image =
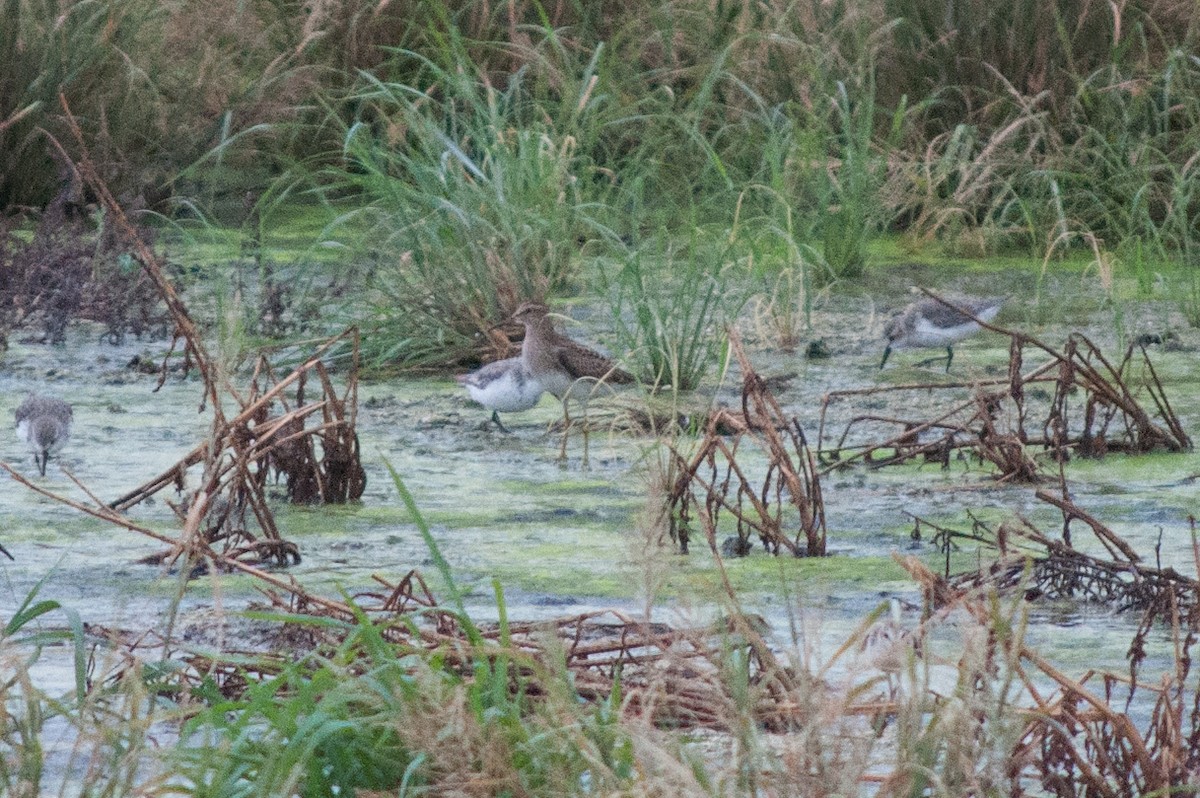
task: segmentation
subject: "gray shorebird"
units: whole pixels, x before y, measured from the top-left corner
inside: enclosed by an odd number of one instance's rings
[[[492,411],[491,419],[502,432],[508,432],[500,420],[498,412],[518,412],[530,409],[538,403],[544,391],[540,382],[534,378],[521,357],[514,357],[486,364],[474,372],[456,376],[456,380],[467,389],[472,399]]]
[[[544,304],[525,302],[515,312],[512,318],[525,326],[526,332],[520,358],[529,372],[546,390],[561,400],[565,399],[577,381],[587,380],[593,383],[626,384],[635,382],[632,375],[616,366],[611,359],[558,333],[548,316],[549,310]]]
[[[41,476],[45,476],[49,456],[61,449],[69,439],[73,413],[70,405],[59,399],[31,394],[15,411],[17,434],[27,445],[33,453]]]
[[[871,665],[886,673],[896,673],[902,670],[906,657],[914,648],[912,633],[904,628],[902,621],[902,606],[897,598],[888,598],[887,618],[877,620],[866,632],[860,644],[860,650]],[[872,615],[882,615],[882,606],[874,611]]]
[[[898,599],[891,598],[887,600],[887,618],[878,617],[884,613],[884,606],[877,607],[871,614],[877,619],[866,631],[859,645],[861,665],[880,671],[888,688],[889,696],[894,699],[901,688],[905,677],[914,672],[915,662],[924,656],[920,626],[916,631],[905,628],[902,623],[902,608]]]
[[[882,369],[893,349],[932,347],[945,347],[947,351],[946,368],[948,373],[953,357],[953,344],[982,329],[971,315],[987,323],[994,319],[1004,302],[1006,297],[991,297],[983,298],[961,297],[947,298],[948,305],[928,296],[910,304],[885,326],[884,333],[887,343],[879,368]],[[950,305],[969,311],[968,315]]]

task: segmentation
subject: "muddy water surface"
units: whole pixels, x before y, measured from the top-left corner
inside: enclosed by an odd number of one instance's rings
[[[687,557],[677,556],[647,523],[657,451],[652,438],[617,431],[621,408],[637,397],[619,397],[593,411],[603,428],[591,437],[587,471],[579,436],[571,436],[566,464],[558,462],[559,436],[547,429],[561,414],[550,396],[529,413],[507,416],[511,434],[499,433],[449,378],[364,383],[360,391],[360,436],[369,483],[361,503],[347,507],[303,508],[277,504],[280,528],[302,550],[303,562],[289,572],[313,591],[370,590],[374,573],[395,580],[415,566],[438,588],[428,551],[386,475],[385,457],[406,480],[481,621],[496,616],[493,579],[503,585],[510,619],[535,619],[608,606],[639,614],[653,597],[656,618],[701,621],[721,608],[721,584],[702,543]],[[966,530],[966,509],[994,522],[1020,512],[1050,532],[1062,524],[1056,511],[1039,504],[1028,486],[997,486],[984,467],[961,460],[946,470],[934,465],[873,472],[860,467],[832,474],[823,482],[832,557],[816,560],[771,559],[760,552],[726,564],[746,606],[773,622],[779,645],[832,653],[861,616],[889,595],[915,602],[916,591],[892,559],[894,551],[941,562],[926,541],[912,541],[910,513]],[[133,341],[120,346],[97,343],[97,330],[80,325],[63,348],[16,342],[0,363],[0,409],[11,431],[0,439],[2,457],[44,487],[86,502],[88,497],[58,469],[66,466],[95,496],[109,501],[169,467],[204,437],[212,418],[199,411],[200,384],[174,375],[155,393],[155,379],[124,367],[138,353],[162,354],[166,341]],[[102,523],[5,479],[0,484],[0,535],[17,561],[0,563],[0,615],[7,616],[33,588],[79,610],[87,622],[132,628],[160,625],[182,585],[178,576],[134,561],[161,549],[161,544]],[[897,352],[882,373],[878,369],[883,310],[878,299],[850,296],[824,300],[813,323],[834,353],[830,360],[812,361],[774,349],[767,327],[747,324],[751,356],[764,375],[793,375],[777,396],[814,436],[821,397],[828,391],[940,379],[940,368],[914,366],[927,352]],[[1067,470],[1076,499],[1150,557],[1157,545],[1163,561],[1191,571],[1187,516],[1200,510],[1195,481],[1200,458],[1187,453],[1075,463]],[[1166,303],[1126,306],[1118,325],[1111,311],[1072,288],[1076,311],[1048,326],[1025,303],[1015,302],[999,319],[1060,345],[1068,329],[1084,329],[1099,343],[1115,347],[1119,330],[1176,330],[1174,348],[1152,354],[1187,431],[1200,430],[1198,335],[1171,317]],[[1103,607],[1046,605],[1035,608],[1031,642],[1069,673],[1104,666],[1122,670],[1136,620]],[[76,408],[72,440],[42,480],[11,428],[12,411],[30,389],[64,397]],[[182,594],[183,617],[211,618],[212,606],[235,610],[257,595],[247,577],[193,579]],[[958,346],[951,379],[1001,376],[1007,360],[1007,341],[985,333]],[[834,440],[854,413],[910,413],[930,396],[877,396],[831,406],[827,435]],[[179,524],[161,499],[130,511],[135,520],[174,535]],[[735,373],[701,392],[736,405]],[[605,330],[579,325],[568,332],[582,340],[603,341]],[[69,685],[69,671],[49,669],[45,679]],[[955,555],[956,565],[968,566],[975,554],[965,549]],[[995,286],[969,286],[982,294]]]

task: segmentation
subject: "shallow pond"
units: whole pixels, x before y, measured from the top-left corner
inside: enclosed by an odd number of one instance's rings
[[[467,593],[472,616],[484,621],[496,616],[493,579],[503,586],[510,619],[538,619],[612,606],[670,621],[703,621],[723,606],[717,571],[702,542],[680,557],[649,523],[654,465],[661,455],[653,438],[608,430],[604,422],[637,398],[625,396],[592,407],[601,429],[590,437],[588,470],[583,470],[581,437],[572,435],[565,464],[558,461],[559,435],[547,429],[562,413],[550,396],[531,412],[506,417],[511,434],[499,433],[448,377],[368,382],[360,386],[359,434],[369,483],[361,503],[344,507],[276,507],[280,529],[301,548],[303,562],[288,571],[312,592],[360,591],[374,587],[373,573],[395,580],[418,567],[438,590],[428,552],[386,473],[385,458],[401,473]],[[927,543],[910,540],[911,513],[963,529],[967,509],[992,522],[1020,513],[1051,533],[1062,525],[1057,511],[1038,502],[1029,486],[997,486],[983,466],[964,462],[873,471],[860,467],[830,474],[823,483],[831,558],[801,560],[754,555],[725,563],[745,607],[771,621],[779,646],[830,655],[864,615],[889,595],[916,602],[916,589],[892,559],[893,552],[918,554],[935,568],[942,558]],[[89,499],[58,468],[63,464],[96,496],[109,501],[165,470],[205,437],[211,418],[201,411],[199,382],[173,375],[154,393],[156,379],[125,367],[136,353],[161,357],[166,341],[99,344],[97,330],[81,324],[64,347],[15,342],[0,362],[0,414],[7,418],[29,390],[61,396],[74,404],[73,440],[40,480],[23,445],[10,432],[0,443],[3,458],[44,487],[85,502]],[[137,629],[160,625],[183,585],[178,576],[134,561],[161,549],[161,544],[105,524],[5,479],[0,486],[0,539],[16,559],[0,563],[0,616],[7,617],[33,588],[78,610],[87,622]],[[940,366],[915,367],[928,352],[897,352],[880,372],[882,302],[865,295],[825,297],[818,305],[813,327],[834,353],[827,361],[779,353],[762,325],[745,325],[750,356],[762,375],[794,375],[777,394],[786,412],[798,415],[811,437],[823,395],[829,391],[941,379]],[[1200,514],[1195,482],[1200,456],[1191,453],[1071,463],[1066,471],[1075,499],[1150,557],[1161,536],[1162,561],[1192,573],[1188,514]],[[1168,301],[1123,304],[1119,320],[1085,289],[1063,278],[1064,311],[1048,326],[1029,302],[1013,300],[998,321],[1060,346],[1069,329],[1080,329],[1113,352],[1118,331],[1175,331],[1171,351],[1153,350],[1154,362],[1187,432],[1200,431],[1200,335],[1180,323]],[[1034,607],[1030,644],[1069,674],[1099,667],[1121,670],[1138,619],[1101,607],[1047,605]],[[239,608],[258,595],[250,578],[226,575],[191,580],[182,594],[183,617],[203,607]],[[1008,341],[986,333],[958,345],[951,380],[1003,376]],[[162,499],[132,509],[136,521],[174,535],[180,526]],[[734,371],[702,393],[736,406],[739,377]],[[827,444],[861,405],[845,401],[831,406]],[[955,287],[994,294],[1008,278],[994,276]],[[587,323],[567,330],[576,339],[602,343],[605,331]],[[869,398],[872,413],[925,398]],[[70,672],[47,664],[44,681],[69,687]],[[960,551],[954,562],[969,566],[974,552]]]

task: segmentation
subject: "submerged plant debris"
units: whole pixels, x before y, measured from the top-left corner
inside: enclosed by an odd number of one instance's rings
[[[1175,623],[1179,612],[1191,616],[1200,600],[1200,581],[1162,563],[1148,564],[1127,541],[1068,497],[1065,490],[1055,494],[1045,489],[1035,492],[1038,499],[1059,508],[1063,517],[1063,530],[1057,538],[1041,530],[1024,516],[1005,521],[993,528],[972,516],[971,532],[956,531],[914,516],[914,539],[920,539],[922,527],[935,530],[932,542],[947,553],[946,567],[937,584],[927,583],[925,588],[941,602],[951,601],[951,597],[990,587],[1002,593],[1020,589],[1028,600],[1064,600],[1088,602],[1110,607],[1119,612],[1141,611],[1149,618]],[[977,568],[951,575],[949,552],[963,540],[973,541],[994,558]],[[1073,522],[1081,522],[1109,556],[1103,557],[1085,551],[1074,543]],[[1200,573],[1200,544],[1196,539],[1195,517],[1190,518],[1196,569]]]

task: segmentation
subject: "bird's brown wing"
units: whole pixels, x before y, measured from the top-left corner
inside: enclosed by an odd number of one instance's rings
[[[573,379],[587,378],[602,379],[609,383],[618,384],[632,383],[634,379],[632,375],[617,367],[613,361],[597,352],[568,339],[559,342],[556,353],[559,362]]]

